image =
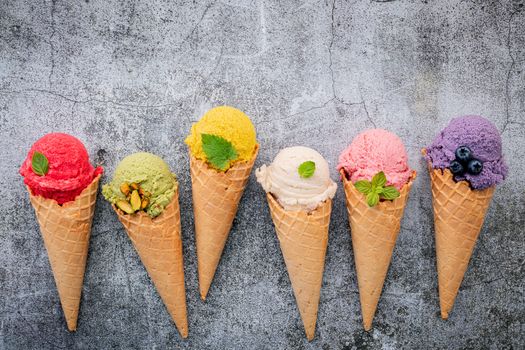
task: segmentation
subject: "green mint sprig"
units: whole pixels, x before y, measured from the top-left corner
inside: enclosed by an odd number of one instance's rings
[[[375,206],[381,199],[389,200],[393,200],[401,195],[399,192],[394,186],[386,186],[386,177],[383,171],[382,171],[373,176],[372,181],[363,180],[357,181],[354,185],[358,191],[366,195],[367,204],[371,207]]]
[[[32,169],[34,173],[40,176],[42,176],[46,175],[49,169],[49,164],[48,160],[45,155],[40,152],[36,151],[35,151],[32,156],[32,161],[31,159],[32,165]]]
[[[238,154],[231,142],[221,137],[216,135],[206,134],[201,134],[202,146],[203,150],[207,157],[208,161],[212,166],[221,171],[225,171],[230,167],[230,162],[235,160],[238,158]]]
[[[298,168],[298,172],[301,178],[308,178],[312,177],[316,169],[316,167],[315,162],[311,161],[306,161],[301,164],[300,164]]]

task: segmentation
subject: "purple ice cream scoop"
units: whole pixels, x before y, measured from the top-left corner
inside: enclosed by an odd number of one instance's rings
[[[484,189],[500,183],[504,180],[508,172],[508,168],[504,161],[502,154],[501,136],[494,124],[481,116],[469,115],[460,117],[453,119],[448,126],[439,133],[431,145],[426,149],[427,153],[425,157],[427,161],[431,162],[433,168],[438,168],[442,169],[450,167],[450,163],[456,159],[455,152],[458,147],[463,146],[469,147],[474,158],[480,160],[483,164],[483,168],[480,174],[474,175],[467,172],[461,175],[456,175],[454,180],[459,181],[465,180],[469,181],[473,189]]]

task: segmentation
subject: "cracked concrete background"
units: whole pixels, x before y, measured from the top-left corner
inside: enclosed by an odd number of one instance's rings
[[[525,173],[525,1],[292,1],[74,1],[0,1],[0,349],[100,348],[332,349],[377,348],[516,349],[525,347],[524,277]],[[183,140],[193,123],[210,107],[223,104],[235,106],[246,112],[255,123],[261,148],[256,167],[271,161],[281,147],[302,144],[319,150],[329,161],[334,179],[337,156],[359,131],[373,127],[384,127],[398,134],[406,144],[411,164],[418,172],[371,333],[362,330],[355,270],[342,188],[340,184],[334,203],[315,341],[307,343],[262,189],[251,176],[206,304],[198,299],[189,160]],[[186,341],[179,336],[124,231],[108,204],[99,197],[94,222],[77,333],[68,333],[40,233],[18,170],[32,142],[51,130],[71,133],[85,142],[94,163],[105,165],[105,183],[120,158],[139,149],[161,155],[179,176],[190,336]],[[442,322],[439,313],[429,179],[419,152],[453,116],[473,113],[489,117],[503,133],[503,148],[511,170],[507,180],[497,190],[450,319]]]

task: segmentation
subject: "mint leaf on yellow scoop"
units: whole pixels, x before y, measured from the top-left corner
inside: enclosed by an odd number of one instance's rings
[[[231,142],[221,137],[216,135],[206,134],[201,134],[202,144],[202,148],[207,157],[207,161],[215,168],[221,171],[226,171],[230,167],[230,163],[238,158],[238,154]]]

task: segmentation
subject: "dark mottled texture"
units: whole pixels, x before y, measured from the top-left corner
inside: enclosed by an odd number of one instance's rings
[[[525,235],[525,189],[523,180],[525,151],[525,13],[524,0],[478,1],[303,1],[124,1],[3,0],[0,6],[0,212],[0,349],[90,348],[341,349],[371,348],[402,349],[438,348],[442,349],[519,348],[525,347]],[[326,157],[336,179],[337,156],[359,131],[373,127],[390,129],[406,142],[410,165],[418,172],[371,333],[362,332],[356,279],[342,187],[335,196],[316,340],[307,344],[263,193],[252,175],[206,304],[198,299],[188,154],[183,141],[191,125],[209,107],[221,104],[235,105],[253,118],[262,148],[256,166],[270,162],[281,147],[299,144],[314,148]],[[123,155],[142,150],[157,153],[179,174],[190,331],[189,339],[181,341],[130,242],[109,205],[100,197],[96,211],[77,333],[68,334],[38,227],[18,170],[32,142],[50,130],[71,133],[85,142],[92,160],[105,166],[109,175]],[[419,148],[429,144],[452,116],[477,114],[489,117],[502,132],[503,150],[511,171],[497,190],[451,317],[445,323],[439,316],[429,179]]]

